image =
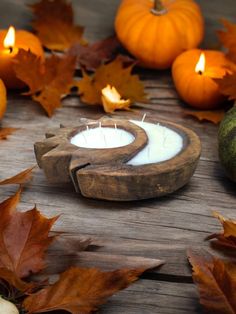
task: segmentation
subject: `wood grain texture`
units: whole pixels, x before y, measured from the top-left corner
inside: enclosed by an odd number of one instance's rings
[[[111,267],[121,267],[121,257],[142,257],[167,260],[165,264],[157,271],[147,274],[148,280],[144,279],[114,297],[101,310],[101,314],[134,314],[162,313],[167,314],[203,313],[198,305],[196,288],[191,284],[191,273],[186,258],[186,249],[190,247],[210,247],[203,241],[206,236],[220,229],[218,221],[212,216],[212,211],[216,210],[226,216],[236,219],[236,205],[235,185],[225,177],[218,159],[217,138],[218,127],[207,123],[201,123],[183,115],[184,104],[180,101],[172,83],[170,72],[144,71],[138,70],[151,101],[147,104],[136,104],[135,111],[130,113],[117,112],[113,116],[118,118],[120,116],[140,120],[146,111],[147,116],[179,123],[195,131],[202,141],[202,154],[196,172],[188,185],[171,195],[158,199],[121,204],[117,202],[94,201],[82,198],[68,186],[48,184],[40,168],[35,171],[34,180],[25,187],[19,209],[26,210],[37,204],[40,210],[47,216],[62,214],[54,229],[57,232],[64,231],[68,240],[91,237],[93,245],[85,252],[80,254],[72,254],[62,247],[53,246],[49,253],[50,266],[48,272],[53,275],[69,264],[97,266],[107,269]],[[100,107],[89,107],[81,103],[77,97],[69,97],[63,101],[63,107],[50,119],[45,116],[43,111],[37,104],[22,96],[11,94],[8,97],[8,109],[2,125],[20,128],[17,132],[10,136],[8,140],[0,143],[0,179],[11,176],[35,163],[33,144],[42,139],[47,129],[58,128],[61,123],[68,126],[75,126],[80,118],[98,119],[105,114]],[[111,1],[103,0],[73,0],[76,7],[76,20],[87,27],[86,36],[92,40],[105,37],[113,31],[112,22],[118,0]],[[207,28],[206,44],[215,44],[214,30],[218,28],[220,17],[227,17],[233,20],[236,14],[235,0],[225,0],[224,4],[219,0],[210,1],[200,0],[206,20]],[[29,26],[30,14],[24,9],[23,0],[0,0],[0,25],[5,28],[11,23],[21,26]],[[11,195],[16,191],[15,185],[0,188],[0,201]]]

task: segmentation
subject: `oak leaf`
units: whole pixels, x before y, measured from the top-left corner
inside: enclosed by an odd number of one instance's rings
[[[222,22],[226,30],[227,31],[221,31],[223,30],[218,31],[218,35],[222,44],[224,45],[224,47],[228,49],[228,52],[227,57],[232,61],[235,63],[236,63],[236,24],[234,24],[226,20],[222,20]]]
[[[129,99],[132,103],[136,101],[142,102],[146,100],[143,83],[140,80],[138,75],[131,74],[134,64],[124,68],[124,63],[121,58],[117,57],[115,60],[107,64],[104,64],[97,68],[97,69],[93,75],[89,75],[83,70],[83,78],[79,81],[73,84],[78,87],[80,96],[82,101],[87,104],[92,105],[102,105],[102,97],[101,90],[108,85],[116,88],[122,99]]]
[[[118,291],[124,289],[137,280],[139,275],[143,273],[146,269],[138,269],[132,270],[124,269],[108,272],[104,272],[94,268],[85,268],[73,267],[62,273],[58,281],[54,284],[26,298],[23,304],[24,308],[30,313],[36,313],[47,312],[57,310],[65,310],[73,314],[81,313],[86,314],[95,311],[99,305],[105,303],[106,299]]]
[[[200,121],[207,121],[211,122],[215,124],[219,124],[221,122],[225,115],[225,111],[223,110],[205,111],[194,111],[186,110],[185,109],[184,114],[190,116],[197,118]]]
[[[227,74],[221,79],[215,79],[216,83],[220,86],[219,87],[221,93],[229,98],[229,100],[236,100],[236,72],[232,74]]]
[[[206,238],[206,240],[209,240],[216,239],[216,244],[219,246],[221,246],[232,249],[236,250],[236,220],[228,220],[223,217],[223,216],[216,212],[215,211],[214,215],[220,222],[223,228],[223,231],[220,233],[216,233],[211,235]]]
[[[0,180],[0,185],[17,184],[23,184],[31,180],[32,178],[32,172],[35,167],[35,166],[32,167],[27,169],[23,171],[12,177],[5,179],[1,181]]]
[[[226,262],[220,259],[215,258],[209,255],[207,257],[202,255],[196,254],[190,251],[188,252],[189,262],[191,263],[193,270],[193,279],[198,288],[200,296],[200,302],[204,307],[208,313],[221,314],[232,314],[236,313],[236,264],[234,263]]]
[[[44,256],[47,249],[55,237],[53,236],[49,237],[48,235],[53,224],[54,224],[58,217],[54,217],[49,219],[40,214],[40,212],[35,208],[26,212],[20,212],[16,211],[16,207],[19,202],[21,193],[21,189],[19,189],[15,195],[0,203],[0,268],[6,268],[14,273],[21,278],[26,277],[32,273],[36,273],[45,267]]]
[[[15,131],[19,129],[15,128],[7,127],[1,128],[0,126],[0,140],[6,140],[8,136],[15,132]]]
[[[120,44],[117,38],[115,37],[110,37],[105,39],[86,46],[79,43],[76,44],[72,46],[68,52],[69,55],[73,55],[77,57],[77,61],[78,65],[89,71],[95,71],[102,63],[110,61],[117,51],[120,46]]]
[[[70,92],[70,87],[73,81],[73,77],[75,68],[75,57],[71,56],[61,57],[54,55],[48,58],[44,62],[31,52],[20,49],[14,61],[14,69],[17,77],[21,80],[26,83],[29,88],[27,95],[31,95],[33,100],[38,101],[47,113],[50,118],[53,114],[55,109],[61,107],[61,99]]]
[[[54,50],[63,51],[67,49],[76,43],[85,43],[85,41],[82,37],[84,31],[83,27],[74,24],[74,16],[73,12],[72,5],[65,0],[41,0],[40,2],[30,5],[33,12],[34,18],[32,25],[36,32],[43,45],[49,49]]]

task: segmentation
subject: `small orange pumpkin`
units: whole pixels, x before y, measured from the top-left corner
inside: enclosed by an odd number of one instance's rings
[[[2,80],[0,78],[0,118],[1,120],[4,114],[5,113],[7,100],[6,95],[6,89],[4,84]]]
[[[228,62],[223,52],[217,51],[212,51],[208,50],[202,51],[198,49],[194,49],[185,52],[176,58],[172,67],[172,74],[175,86],[181,98],[187,103],[193,107],[200,109],[213,109],[218,107],[226,98],[220,93],[218,85],[213,79],[216,78],[222,78],[228,71],[226,68]],[[196,72],[196,67],[199,62],[202,53],[204,53],[205,59],[204,71]]]
[[[139,60],[142,66],[150,68],[162,69],[166,69],[170,67],[177,56],[186,50],[196,48],[202,40],[204,35],[204,20],[200,9],[194,0],[123,0],[118,10],[115,22],[115,27],[118,38],[124,47]]]

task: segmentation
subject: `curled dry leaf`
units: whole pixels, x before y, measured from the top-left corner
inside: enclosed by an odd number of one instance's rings
[[[48,58],[44,62],[31,52],[20,49],[14,61],[14,69],[18,78],[24,82],[29,87],[29,91],[27,94],[32,96],[32,99],[40,103],[41,105],[47,113],[50,118],[53,114],[55,109],[61,107],[61,99],[67,95],[70,91],[71,83],[72,85],[75,66],[75,57],[71,56],[61,57],[54,55]]]
[[[137,280],[140,275],[146,270],[144,269],[134,269],[136,270],[123,269],[110,272],[104,272],[94,268],[85,268],[73,267],[62,273],[59,279],[55,284],[44,289],[26,298],[23,304],[24,308],[30,313],[36,313],[47,312],[55,310],[65,310],[73,314],[81,313],[85,314],[90,313],[96,310],[98,306],[106,302],[106,299],[118,291],[124,289]]]
[[[83,70],[83,78],[79,81],[74,83],[74,86],[77,86],[83,102],[90,105],[102,105],[102,97],[101,90],[108,85],[116,88],[122,99],[130,100],[130,104],[136,101],[146,101],[143,83],[140,80],[138,75],[134,75],[131,73],[134,66],[133,64],[125,68],[123,61],[119,56],[115,60],[107,64],[99,66],[93,75],[89,75]],[[114,111],[117,108],[113,108]]]
[[[117,38],[115,37],[109,37],[109,38],[99,41],[89,45],[85,46],[79,43],[75,44],[71,48],[68,52],[69,55],[73,55],[77,57],[77,61],[78,65],[83,67],[85,69],[91,71],[95,71],[102,63],[110,61],[114,56],[120,46],[120,44]]]
[[[222,225],[223,229],[224,230],[220,233],[213,234],[207,237],[206,240],[209,240],[216,239],[216,244],[219,244],[217,245],[232,249],[236,250],[236,221],[234,220],[228,220],[226,219],[221,215],[216,212],[215,211],[214,216],[219,220]]]
[[[184,114],[190,116],[197,118],[200,121],[207,121],[211,122],[215,124],[219,124],[221,122],[225,115],[225,111],[223,110],[205,111],[194,111],[186,110],[185,109]]]
[[[44,256],[47,249],[54,239],[56,237],[48,237],[52,225],[54,224],[58,217],[54,217],[49,219],[40,214],[40,212],[35,208],[26,212],[17,212],[16,207],[19,202],[21,193],[21,189],[19,189],[15,195],[0,203],[0,268],[6,268],[15,273],[19,278],[27,277],[29,274],[38,272],[45,267]]]
[[[6,140],[8,136],[15,132],[15,131],[19,129],[16,128],[13,128],[9,127],[3,128],[0,127],[0,140]]]
[[[0,185],[17,184],[23,184],[31,180],[32,178],[32,172],[35,167],[35,166],[32,167],[27,169],[21,172],[14,176],[4,180],[0,181]]]
[[[85,43],[85,41],[82,37],[84,29],[83,27],[74,24],[74,16],[73,12],[72,5],[65,0],[42,0],[37,3],[30,5],[33,12],[34,18],[32,25],[41,41],[43,45],[49,49],[54,50],[63,51],[67,49],[76,43]]]
[[[192,266],[193,272],[192,276],[195,283],[197,285],[200,297],[200,302],[204,307],[208,313],[217,314],[232,314],[236,313],[236,264],[223,261],[223,260],[215,258],[209,255],[200,255],[199,252],[196,254],[189,250],[188,255],[189,261]]]
[[[234,24],[224,19],[222,22],[226,30],[227,31],[220,30],[219,32],[218,30],[218,35],[221,42],[224,46],[224,47],[228,49],[228,52],[227,57],[232,61],[235,63],[236,63],[236,24]]]

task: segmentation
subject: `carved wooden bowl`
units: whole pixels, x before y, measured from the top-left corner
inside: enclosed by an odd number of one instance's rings
[[[159,122],[163,125],[177,132],[183,138],[183,149],[173,158],[163,162],[134,166],[126,163],[146,146],[148,142],[148,138],[145,131],[135,124],[126,120],[118,120],[101,118],[102,127],[114,127],[114,123],[118,128],[123,129],[133,134],[135,140],[130,144],[122,147],[105,149],[84,148],[73,145],[70,141],[72,137],[82,131],[86,130],[87,125],[91,128],[96,128],[98,125],[91,120],[83,119],[78,123],[78,127],[69,128],[65,127],[46,133],[46,139],[34,145],[36,158],[40,168],[42,168],[48,180],[53,183],[62,183],[73,182],[76,191],[89,198],[120,201],[127,201],[145,199],[159,197],[174,192],[188,183],[196,168],[201,152],[201,145],[198,136],[192,131],[182,126],[173,123],[148,119],[148,122],[155,123]]]

